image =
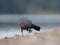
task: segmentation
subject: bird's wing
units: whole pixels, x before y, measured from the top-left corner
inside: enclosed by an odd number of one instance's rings
[[[31,19],[30,21],[29,18],[19,18],[18,24],[20,25],[24,25],[28,26],[28,27],[32,25]]]

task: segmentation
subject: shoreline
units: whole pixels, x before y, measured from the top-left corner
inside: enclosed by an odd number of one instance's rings
[[[9,37],[6,37],[2,39],[0,39],[0,45],[60,45],[60,41],[59,43],[60,39],[60,28],[55,28],[49,31],[43,32],[36,33],[38,32],[34,33],[34,35],[25,35],[27,36],[16,35],[12,37],[8,38]]]

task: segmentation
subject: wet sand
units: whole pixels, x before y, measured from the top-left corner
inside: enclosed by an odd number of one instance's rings
[[[24,36],[16,35],[12,37],[8,38],[9,37],[6,37],[2,39],[0,39],[0,45],[60,45],[60,28],[55,28],[57,29],[53,29],[50,31],[41,32],[37,33],[34,33],[34,35],[28,35]]]

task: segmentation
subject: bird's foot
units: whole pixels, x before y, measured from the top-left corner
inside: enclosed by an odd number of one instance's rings
[[[31,30],[29,30],[29,33],[33,31]]]

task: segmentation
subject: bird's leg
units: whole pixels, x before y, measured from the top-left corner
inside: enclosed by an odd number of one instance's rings
[[[33,31],[30,29],[28,29],[30,35],[30,31],[31,32]]]
[[[23,29],[21,29],[22,37],[23,35]]]
[[[33,31],[29,29],[29,33]]]

